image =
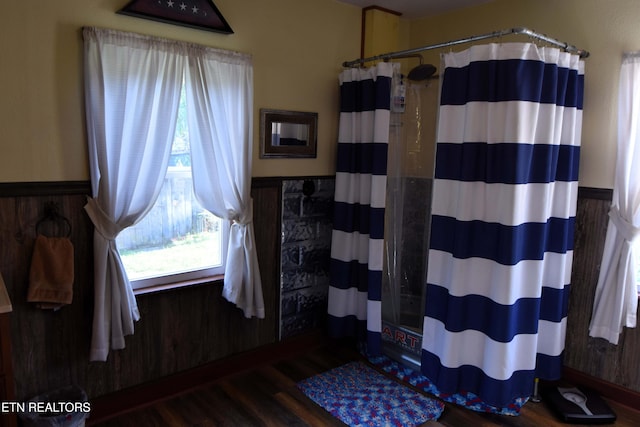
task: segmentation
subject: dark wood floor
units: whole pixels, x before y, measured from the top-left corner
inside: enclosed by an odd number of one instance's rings
[[[246,427],[255,426],[345,426],[342,422],[334,418],[296,389],[296,382],[359,358],[358,354],[351,349],[335,346],[310,349],[309,353],[254,366],[244,371],[223,377],[210,384],[145,408],[136,410],[98,424],[88,423],[99,427],[196,426],[204,427],[215,426]],[[425,422],[424,427],[445,426],[466,427],[473,426],[558,427],[567,425],[556,420],[543,403],[528,402],[518,417],[500,416],[473,412],[448,403],[439,421]],[[625,427],[640,426],[640,412],[609,402],[619,417],[614,426]]]

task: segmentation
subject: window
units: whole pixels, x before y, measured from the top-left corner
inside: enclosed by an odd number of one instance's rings
[[[119,252],[126,271],[133,288],[138,289],[164,284],[198,279],[224,274],[224,250],[227,239],[227,222],[215,216],[203,208],[197,200],[193,192],[188,124],[185,89],[183,85],[181,93],[175,134],[169,163],[161,192],[153,207],[139,223],[122,231],[116,239]]]
[[[90,360],[106,361],[110,349],[125,348],[124,336],[134,333],[134,323],[141,318],[135,295],[126,276],[120,254],[114,251],[113,239],[120,242],[125,260],[135,252],[152,252],[180,246],[185,241],[197,241],[203,231],[221,235],[223,241],[212,239],[223,250],[216,261],[215,249],[205,249],[197,252],[209,252],[205,264],[235,265],[233,271],[226,272],[221,296],[242,309],[246,317],[266,317],[254,239],[250,192],[251,177],[253,68],[251,55],[139,34],[84,26],[85,112],[92,194],[84,208],[95,227],[94,240],[94,283],[95,305]],[[165,222],[154,222],[153,197],[164,184],[168,189],[166,195],[160,198],[162,217],[176,205],[186,207],[184,217],[191,220],[191,232],[172,234],[167,243],[137,244],[132,254],[127,253],[124,230],[136,222],[140,228],[145,220],[164,231]],[[191,265],[195,257],[186,255],[188,261],[177,261],[176,274],[144,268],[138,273],[132,273],[143,261],[126,261],[138,287],[149,285],[142,280],[160,284],[159,277],[168,282],[188,280],[183,274],[209,275],[201,265]],[[196,193],[203,207],[228,221],[229,226],[207,220],[202,210],[192,203],[191,186],[185,182],[173,185],[185,171],[192,175]],[[189,116],[188,144],[174,128],[181,93],[186,93],[190,111],[182,113]],[[156,252],[155,259],[166,265],[178,257],[172,253]],[[168,170],[163,167],[172,146],[175,162]],[[239,245],[228,247],[224,242],[225,232]],[[188,150],[193,157],[183,156]],[[166,222],[173,227],[177,221]]]
[[[606,238],[595,296],[589,332],[589,336],[607,339],[612,344],[617,345],[624,327],[635,328],[637,323],[639,273],[637,228],[640,228],[640,220],[636,214],[640,208],[640,135],[637,131],[640,115],[639,89],[640,85],[640,51],[623,53],[620,68],[618,91],[618,105],[617,148],[614,186]],[[626,254],[625,247],[632,243],[631,253],[634,258],[630,266],[621,255]],[[628,268],[632,268],[634,274],[629,274]]]

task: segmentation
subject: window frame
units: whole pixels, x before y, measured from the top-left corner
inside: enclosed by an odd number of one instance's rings
[[[229,220],[221,219],[222,224],[221,229],[222,233],[221,252],[221,265],[217,267],[190,270],[184,272],[164,275],[130,281],[134,294],[139,295],[164,290],[212,282],[222,282],[224,278],[224,273],[226,265],[226,261],[227,253],[226,249],[228,245],[230,225]]]

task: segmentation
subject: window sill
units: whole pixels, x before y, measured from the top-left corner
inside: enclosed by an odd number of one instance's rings
[[[180,288],[187,287],[210,284],[222,284],[224,279],[224,275],[217,275],[213,276],[209,276],[196,279],[188,280],[165,284],[148,286],[143,288],[134,289],[133,292],[136,296],[160,292],[178,289]]]

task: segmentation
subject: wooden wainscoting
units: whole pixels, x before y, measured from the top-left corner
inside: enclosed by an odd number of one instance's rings
[[[11,331],[13,351],[13,367],[16,385],[16,399],[24,400],[70,384],[76,384],[85,389],[90,398],[106,395],[165,377],[277,341],[280,280],[279,276],[281,179],[262,179],[253,186],[255,235],[267,314],[265,319],[246,319],[241,310],[221,297],[221,284],[212,283],[144,295],[137,297],[141,320],[135,324],[135,334],[126,338],[126,349],[110,352],[107,362],[88,362],[93,310],[93,227],[83,208],[90,191],[89,182],[51,183],[0,183],[0,268],[13,304],[11,316]],[[46,202],[58,203],[61,214],[68,218],[72,227],[71,240],[75,249],[74,294],[73,303],[56,312],[39,310],[26,301],[30,263],[35,237],[35,225],[42,216]]]
[[[92,225],[83,208],[90,190],[88,182],[0,184],[0,268],[13,304],[11,319],[14,376],[16,381],[16,399],[24,400],[47,391],[74,383],[84,388],[92,400],[147,384],[249,351],[271,345],[277,341],[279,313],[282,178],[259,178],[253,180],[254,221],[267,315],[266,320],[245,319],[240,311],[221,297],[219,285],[210,284],[139,296],[138,303],[143,318],[136,325],[136,334],[126,339],[126,350],[112,352],[107,362],[88,362],[93,306]],[[588,327],[606,228],[611,190],[581,188],[579,193],[571,295],[570,299],[565,358],[567,369],[589,378],[592,383],[603,382],[615,396],[630,390],[628,404],[640,406],[633,394],[640,390],[640,333],[638,329],[625,330],[618,347],[588,336]],[[71,239],[75,248],[74,303],[56,312],[47,312],[37,309],[26,302],[29,265],[35,237],[35,224],[42,217],[45,202],[57,202],[62,212],[72,223]]]
[[[613,345],[602,339],[589,337],[588,331],[599,273],[608,221],[608,214],[612,197],[612,190],[580,187],[577,205],[573,266],[568,310],[567,333],[564,364],[573,372],[580,372],[603,382],[617,385],[622,389],[640,393],[640,328],[631,329],[625,328],[618,345]]]

